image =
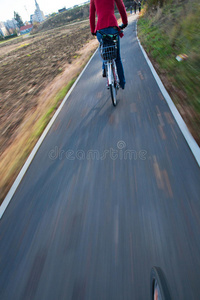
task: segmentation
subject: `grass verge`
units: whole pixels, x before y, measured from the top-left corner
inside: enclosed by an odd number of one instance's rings
[[[166,6],[162,9],[157,8],[157,12],[153,14],[144,10],[138,22],[138,35],[142,45],[148,54],[169,93],[184,119],[196,141],[200,146],[200,54],[199,49],[200,35],[196,33],[200,27],[200,21],[199,17],[200,11],[200,6],[196,6],[196,9],[186,9],[187,13],[183,7],[172,5],[170,6]],[[179,62],[176,58],[179,54],[186,54],[188,58],[185,60]]]
[[[56,110],[75,81],[79,74],[78,72],[75,78],[69,81],[67,85],[60,90],[56,95],[51,102],[51,106],[41,116],[35,123],[34,125],[30,124],[29,123],[27,127],[31,130],[25,130],[23,138],[15,143],[16,148],[14,152],[16,156],[14,160],[8,158],[7,166],[8,164],[9,166],[10,160],[13,160],[3,178],[1,181],[1,190],[0,205],[3,201],[3,200],[16,177],[29,155],[49,122]]]
[[[34,132],[30,138],[31,141],[35,142],[40,136],[49,122],[56,109],[57,109],[59,105],[64,98],[67,93],[68,92],[78,76],[78,75],[70,81],[62,90],[58,92],[54,99],[53,105],[49,108],[47,112],[41,117],[35,125],[35,127]]]

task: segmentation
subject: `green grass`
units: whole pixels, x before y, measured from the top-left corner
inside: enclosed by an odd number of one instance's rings
[[[27,47],[31,44],[29,43],[24,43],[26,44],[22,44],[15,49],[17,50],[21,48]]]
[[[153,17],[149,18],[147,14],[140,18],[138,22],[138,35],[145,49],[153,60],[158,63],[160,71],[165,73],[167,77],[175,86],[186,94],[187,105],[192,107],[196,113],[200,114],[200,54],[199,50],[200,40],[200,35],[198,31],[200,27],[200,20],[199,16],[200,12],[200,7],[197,9],[189,12],[188,15],[183,18],[176,18],[176,21],[172,23],[168,19],[168,30],[166,33],[166,18],[162,25],[162,19],[155,21]],[[176,59],[176,56],[183,53],[188,54],[188,59],[179,63]],[[166,7],[164,11],[166,15]],[[174,12],[177,13],[177,12],[174,8]]]
[[[170,76],[171,71],[173,73],[174,68],[176,68],[177,64],[175,59],[175,55],[174,50],[170,44],[170,41],[168,37],[164,34],[163,34],[159,28],[153,25],[151,25],[149,20],[141,17],[138,23],[139,31],[139,37],[146,50],[157,63],[159,63],[159,64],[162,69],[167,71]]]
[[[22,38],[22,36],[16,36],[18,37],[14,37],[10,39],[4,40],[0,40],[0,44],[8,43],[9,42],[16,41],[18,39]]]
[[[66,95],[74,83],[77,77],[78,77],[78,73],[75,79],[74,77],[63,89],[58,92],[54,99],[53,104],[48,110],[37,122],[34,126],[34,131],[27,142],[22,154],[19,160],[13,164],[11,171],[11,173],[16,173],[16,171],[19,171],[25,160],[26,160],[34,146],[43,132],[52,117],[59,105]],[[3,199],[0,199],[0,203],[1,201]]]
[[[138,22],[138,36],[143,46],[157,71],[162,77],[163,84],[167,84],[168,91],[177,107],[180,111],[189,129],[200,146],[200,53],[199,49],[200,43],[200,7],[199,0],[185,0],[184,3],[176,3],[172,2],[165,5],[162,9],[152,10],[150,6],[144,8]],[[179,62],[176,60],[176,56],[180,54],[186,54],[189,59]]]
[[[53,114],[62,100],[63,100],[65,96],[75,82],[76,78],[74,78],[60,91],[57,94],[54,99],[54,103],[53,104],[43,116],[38,120],[34,134],[32,135],[30,139],[31,141],[39,138],[42,133],[49,122]]]

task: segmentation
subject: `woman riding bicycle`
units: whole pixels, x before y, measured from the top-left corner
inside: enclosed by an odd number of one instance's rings
[[[114,34],[118,33],[122,37],[120,33],[121,28],[118,25],[117,20],[114,13],[114,7],[116,2],[116,4],[122,19],[124,29],[128,25],[128,21],[126,11],[124,4],[122,0],[90,0],[90,26],[92,34],[97,36],[98,41],[101,42],[102,38],[101,33],[106,34]],[[120,40],[118,37],[117,48],[117,53],[116,64],[121,88],[124,89],[125,85],[125,79],[123,67],[120,55]],[[103,77],[106,77],[105,71],[105,67],[103,63]],[[95,28],[95,15],[97,14],[98,20]],[[99,29],[101,32],[100,34]]]

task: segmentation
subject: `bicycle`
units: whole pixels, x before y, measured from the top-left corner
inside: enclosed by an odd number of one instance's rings
[[[150,290],[151,300],[171,300],[171,298],[166,281],[165,277],[162,271],[159,267],[155,267],[155,266],[151,269],[150,282]]]
[[[104,63],[106,72],[107,82],[107,88],[110,89],[111,97],[113,106],[116,106],[117,102],[116,95],[117,97],[117,92],[119,88],[119,79],[118,75],[115,61],[117,57],[117,42],[119,37],[118,34],[106,34],[100,31],[99,29],[99,32],[102,36],[102,40],[99,47],[100,47],[100,53]]]

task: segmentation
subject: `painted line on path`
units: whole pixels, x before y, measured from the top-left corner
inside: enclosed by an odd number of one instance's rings
[[[88,62],[74,83],[68,92],[58,108],[42,134],[26,161],[17,177],[14,182],[5,198],[2,203],[0,207],[0,219],[1,219],[14,194],[30,165],[37,152],[44,140],[46,136],[56,119],[64,105],[68,98],[80,79],[82,75],[98,50],[98,47],[97,49],[89,60]]]
[[[141,44],[137,34],[137,22],[136,24],[136,33],[138,42],[142,52],[146,60],[155,79],[167,103],[171,112],[175,119],[186,141],[194,156],[199,167],[200,167],[200,148],[191,134],[187,126],[179,112],[176,107],[158,75],[153,66],[144,49]]]

